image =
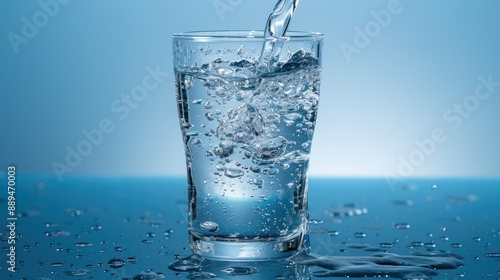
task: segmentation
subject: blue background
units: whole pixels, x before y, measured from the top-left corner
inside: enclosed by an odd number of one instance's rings
[[[140,1],[70,1],[66,0],[16,1],[0,1],[0,175],[5,173],[9,164],[16,164],[18,173],[44,173],[55,177],[53,166],[55,162],[68,167],[62,178],[71,174],[115,176],[138,175],[185,175],[184,156],[177,116],[173,81],[171,33],[193,30],[242,29],[262,29],[275,1],[226,0]],[[325,33],[321,103],[311,159],[310,174],[314,176],[404,177],[415,176],[500,177],[500,140],[500,86],[484,100],[473,99],[480,76],[500,82],[500,2],[492,0],[475,1],[347,0],[301,0],[290,29]],[[81,131],[97,129],[103,120],[110,122],[114,130],[104,135],[88,154],[71,166],[66,163],[67,147],[74,149],[86,138]],[[112,104],[123,105],[122,95],[129,95],[149,74],[148,69],[163,72],[157,84],[127,115],[112,108]],[[425,152],[414,143],[429,138],[436,129],[442,132],[441,141]],[[383,23],[377,23],[375,15],[389,6],[396,5],[398,11]],[[465,101],[474,108],[463,118],[452,110]],[[358,29],[370,33],[369,40],[360,45]],[[349,56],[341,49],[348,44],[358,49]],[[27,32],[26,21],[40,26]],[[14,38],[24,37],[23,43],[11,43]]]

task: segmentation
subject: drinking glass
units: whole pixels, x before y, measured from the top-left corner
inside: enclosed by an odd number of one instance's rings
[[[316,121],[320,89],[322,34],[309,32],[288,32],[286,37],[274,38],[264,38],[262,32],[250,31],[205,31],[173,34],[173,46],[176,93],[179,117],[186,157],[188,184],[188,230],[190,246],[193,252],[207,258],[230,260],[261,260],[291,256],[302,249],[307,231],[307,173],[312,139]],[[273,48],[270,53],[262,50],[265,45]],[[267,59],[261,59],[261,54],[273,54]]]

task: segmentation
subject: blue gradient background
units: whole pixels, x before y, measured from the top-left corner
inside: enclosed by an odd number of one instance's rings
[[[185,175],[184,156],[177,116],[173,80],[171,34],[180,31],[231,29],[262,29],[275,1],[226,0],[140,1],[72,1],[59,7],[59,11],[25,44],[19,45],[19,53],[15,52],[8,36],[10,32],[21,35],[24,16],[30,21],[42,9],[38,1],[10,1],[0,1],[0,172],[5,173],[9,164],[15,164],[19,173],[44,173],[55,177],[52,166],[53,161],[65,163],[66,146],[74,147],[83,139],[82,130],[96,129],[103,118],[110,118],[115,128],[113,132],[105,135],[102,142],[72,170],[72,174],[116,176],[135,175]],[[355,27],[363,29],[374,19],[371,11],[387,10],[388,0],[313,0],[302,0],[290,28],[294,30],[317,31],[325,33],[321,105],[311,159],[310,174],[314,176],[386,176],[389,172],[397,176],[402,158],[407,158],[418,149],[413,141],[429,138],[434,129],[442,128],[447,140],[440,144],[409,173],[399,175],[420,176],[500,177],[500,86],[456,129],[442,117],[444,113],[474,94],[480,75],[500,82],[500,2],[492,0],[475,1],[431,0],[420,1],[400,0],[401,12],[392,16],[390,23],[381,29],[358,54],[353,54],[349,63],[339,46],[343,43],[354,44]],[[123,120],[110,108],[113,102],[142,83],[147,67],[168,72],[168,76]],[[225,5],[228,10],[218,13],[216,7]]]

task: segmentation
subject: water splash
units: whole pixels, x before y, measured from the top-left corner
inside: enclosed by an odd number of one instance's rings
[[[208,275],[225,279],[223,275],[243,275],[252,274],[257,278],[268,277],[269,267],[281,263],[279,269],[273,268],[276,280],[285,275],[291,275],[298,276],[297,273],[301,272],[300,276],[305,278],[295,278],[299,279],[310,279],[306,277],[339,277],[356,278],[379,277],[389,279],[416,280],[427,280],[439,274],[438,271],[444,269],[455,269],[464,265],[462,256],[447,252],[416,252],[410,255],[400,255],[389,253],[380,253],[367,256],[321,256],[302,252],[289,259],[270,260],[270,261],[246,263],[230,261],[217,261],[205,259],[195,254],[176,261],[169,265],[169,269],[179,272],[185,272],[191,275]]]
[[[263,46],[259,62],[258,69],[260,73],[271,72],[279,61],[279,56],[281,52],[282,46],[286,39],[284,37],[288,28],[296,8],[298,4],[299,0],[279,0],[268,18],[264,32],[264,37],[266,40]]]

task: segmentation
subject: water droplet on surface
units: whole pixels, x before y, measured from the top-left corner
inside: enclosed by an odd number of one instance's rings
[[[491,253],[486,253],[485,256],[491,258],[500,258],[500,252],[489,252]]]
[[[93,225],[92,227],[91,225],[91,230],[101,230],[102,228],[102,226],[100,225]]]
[[[364,249],[370,247],[370,245],[366,244],[348,244],[347,246],[348,248],[357,249]]]
[[[391,243],[384,242],[386,243],[379,243],[378,246],[382,248],[392,248],[393,246],[393,244]]]
[[[257,268],[249,267],[229,267],[219,270],[230,275],[248,275],[257,273],[259,271]]]
[[[65,271],[64,274],[68,276],[82,276],[90,274],[90,271],[86,269],[77,269],[73,270]]]
[[[84,213],[84,211],[78,210],[72,210],[74,211],[70,211],[70,216],[74,217],[77,216],[82,216]]]
[[[45,236],[50,237],[48,236],[53,237],[65,237],[70,235],[70,233],[69,232],[60,230],[60,231],[45,232]]]
[[[425,247],[430,250],[431,250],[437,247],[437,246],[436,244],[432,242],[427,242],[429,243],[424,243],[424,247]]]
[[[80,242],[76,243],[76,246],[79,247],[89,247],[93,246],[93,244],[89,242]]]
[[[365,238],[367,236],[366,233],[361,232],[357,232],[353,235],[357,238]]]
[[[210,221],[205,221],[200,223],[200,227],[205,230],[211,232],[215,232],[219,229],[219,225],[217,223]]]
[[[197,271],[201,267],[201,263],[203,260],[203,258],[197,255],[191,255],[191,256],[181,259],[172,263],[168,266],[169,269],[175,271],[184,272]]]
[[[397,229],[408,229],[410,228],[410,224],[406,223],[397,223],[393,226]]]
[[[338,231],[328,231],[327,235],[328,234],[330,236],[339,236],[340,234],[340,232]]]
[[[114,258],[108,261],[108,265],[113,268],[120,268],[124,266],[125,264],[126,263],[122,260],[117,258]]]
[[[126,260],[127,262],[132,263],[136,263],[137,262],[137,258],[135,257],[128,257]]]
[[[147,272],[141,271],[143,272],[141,272],[133,277],[132,280],[156,280],[164,278],[161,275],[151,271]]]
[[[319,224],[323,224],[325,222],[322,220],[315,219],[311,219],[307,221],[309,222],[307,223],[315,225]]]

